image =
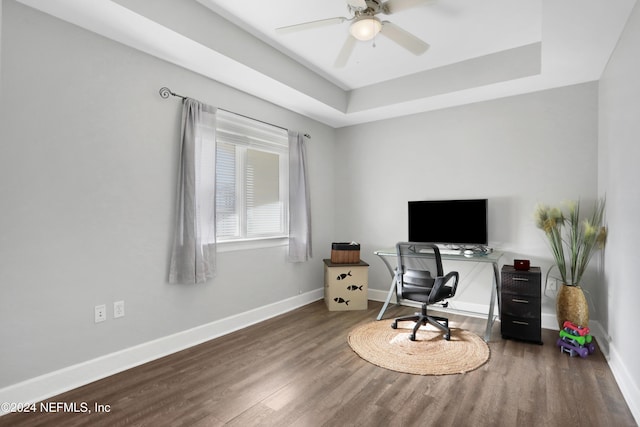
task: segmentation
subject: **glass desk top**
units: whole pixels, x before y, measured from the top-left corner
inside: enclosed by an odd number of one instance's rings
[[[466,255],[463,253],[454,254],[450,253],[441,253],[441,260],[483,263],[490,263],[493,267],[493,285],[491,288],[491,292],[484,339],[487,343],[491,338],[491,329],[496,318],[494,314],[494,306],[497,301],[499,310],[500,304],[499,296],[500,278],[498,267],[498,263],[503,254],[501,251],[492,251],[490,252],[477,252],[473,254]],[[385,312],[391,301],[393,295],[396,294],[396,285],[394,272],[394,268],[390,262],[392,258],[397,258],[396,248],[383,249],[374,251],[374,254],[378,256],[384,263],[388,269],[392,279],[388,294],[384,304],[377,317],[377,320],[381,320]],[[427,252],[416,252],[412,255],[402,255],[405,257],[413,257],[418,258],[423,257],[433,257],[433,251]],[[395,296],[398,304],[402,302]]]
[[[457,254],[447,253],[441,253],[441,259],[446,260],[468,261],[492,263],[496,264],[503,255],[503,252],[499,251],[494,251],[486,253],[477,252],[472,255],[466,255],[462,253]],[[374,254],[380,256],[389,256],[393,257],[397,256],[396,249],[394,248],[386,248],[384,249],[374,251]],[[431,255],[432,253],[418,252],[413,255],[414,256],[418,257]],[[404,255],[407,256],[413,256],[411,255]]]

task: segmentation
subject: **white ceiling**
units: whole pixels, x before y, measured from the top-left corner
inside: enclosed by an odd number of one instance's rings
[[[415,56],[382,36],[375,37],[375,48],[371,42],[359,42],[345,68],[334,68],[333,63],[347,36],[349,23],[307,30],[293,34],[276,34],[274,28],[315,20],[350,15],[344,0],[153,0],[16,0],[37,9],[264,99],[333,126],[338,127],[595,80],[599,79],[636,0],[437,0],[394,14],[381,16],[429,43],[431,48],[421,56]]]
[[[375,49],[372,42],[358,42],[347,66],[343,68],[336,68],[332,65],[348,34],[349,22],[336,25],[302,31],[290,34],[276,34],[275,28],[305,22],[336,17],[351,17],[344,0],[322,0],[310,1],[273,0],[265,1],[237,0],[233,1],[215,0],[198,0],[204,5],[235,23],[276,48],[308,66],[344,89],[353,89],[434,68],[541,41],[541,0],[486,0],[481,2],[476,0],[436,0],[390,15],[379,15],[381,19],[390,21],[430,44],[430,49],[423,55],[415,56],[381,35],[375,38]]]

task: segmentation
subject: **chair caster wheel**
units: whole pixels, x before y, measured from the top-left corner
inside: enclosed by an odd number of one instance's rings
[[[411,334],[409,337],[410,340],[412,341],[416,341],[416,337],[415,334]]]
[[[391,325],[392,330],[393,329],[397,329],[397,322],[393,322]]]
[[[450,334],[446,334],[444,337],[445,340],[450,341]]]

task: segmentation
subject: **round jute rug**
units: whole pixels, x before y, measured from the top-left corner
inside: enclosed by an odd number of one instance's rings
[[[481,366],[489,359],[490,353],[489,347],[479,336],[462,329],[451,328],[451,338],[449,342],[443,338],[443,333],[430,325],[421,327],[416,334],[416,341],[410,341],[409,336],[414,323],[410,322],[400,322],[397,329],[391,329],[391,321],[382,320],[364,324],[357,327],[350,332],[348,339],[349,345],[363,359],[371,363],[384,368],[400,372],[421,375],[440,375],[464,373],[475,369]]]

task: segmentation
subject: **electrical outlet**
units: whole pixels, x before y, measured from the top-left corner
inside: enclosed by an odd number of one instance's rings
[[[548,289],[552,291],[556,291],[557,289],[557,280],[553,278],[550,278],[547,284]]]
[[[113,317],[115,318],[119,318],[124,316],[125,314],[125,310],[124,301],[117,301],[113,303]]]
[[[95,323],[97,323],[102,322],[107,320],[106,313],[106,305],[102,304],[103,305],[99,305],[95,306],[94,311],[94,319]]]

